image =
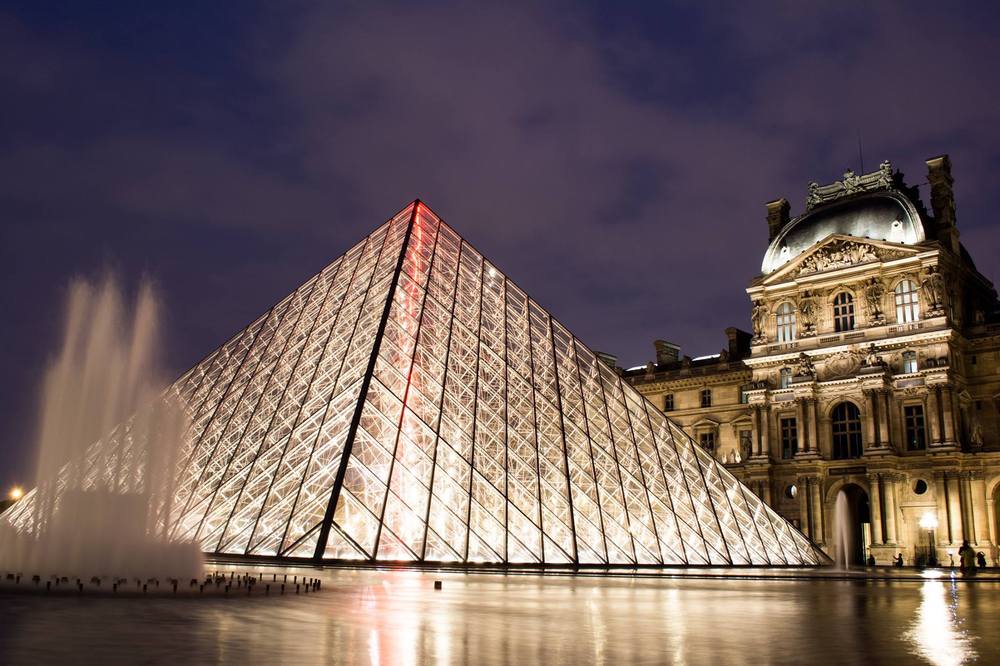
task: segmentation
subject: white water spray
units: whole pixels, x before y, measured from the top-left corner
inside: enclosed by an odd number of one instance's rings
[[[158,348],[158,303],[149,285],[142,284],[129,317],[118,285],[109,277],[98,287],[76,280],[70,288],[62,349],[45,374],[36,447],[38,457],[36,487],[0,520],[0,568],[31,575],[199,577],[203,568],[197,544],[171,542],[165,531],[171,520],[177,458],[188,420],[177,398],[165,391],[155,360]]]
[[[837,495],[835,505],[834,522],[835,554],[835,565],[837,570],[846,571],[850,569],[850,556],[852,552],[853,544],[851,529],[851,519],[849,503],[846,493],[842,490]]]

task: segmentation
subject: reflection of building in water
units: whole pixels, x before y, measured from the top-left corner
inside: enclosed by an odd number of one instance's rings
[[[797,521],[817,543],[830,545],[836,495],[845,488],[852,497],[855,534],[865,534],[878,563],[887,565],[898,551],[911,563],[929,541],[918,522],[927,511],[937,515],[936,541],[939,559],[966,539],[990,556],[997,539],[997,501],[1000,484],[1000,318],[994,286],[979,272],[958,237],[950,160],[945,156],[927,160],[931,212],[923,206],[916,187],[908,187],[887,162],[871,175],[845,174],[844,179],[827,186],[811,185],[805,213],[791,220],[784,198],[767,204],[769,242],[760,273],[748,286],[752,333],[727,328],[728,346],[719,355],[681,358],[677,346],[657,340],[655,363],[623,372],[626,378],[781,513]]]

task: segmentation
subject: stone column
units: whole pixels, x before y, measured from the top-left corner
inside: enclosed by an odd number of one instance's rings
[[[971,472],[962,472],[959,477],[960,489],[960,503],[962,511],[961,515],[963,524],[963,537],[974,544],[978,542],[977,535],[978,526],[974,517],[972,497],[971,478]]]
[[[988,500],[985,490],[985,481],[983,473],[980,471],[971,472],[971,477],[970,481],[972,501],[973,517],[976,528],[976,543],[981,544],[991,541],[987,508],[988,504]]]
[[[798,454],[803,454],[808,452],[809,448],[807,428],[805,417],[804,399],[798,398],[795,400],[796,414],[796,429],[798,441]]]
[[[883,447],[890,447],[891,443],[890,425],[889,396],[889,391],[883,390],[878,393],[879,406],[878,415],[880,435],[880,445]]]
[[[760,425],[761,415],[761,406],[756,404],[751,408],[753,409],[752,428],[752,449],[750,453],[751,457],[760,457],[762,448],[761,437],[761,429]]]
[[[950,476],[946,479],[948,514],[949,527],[952,543],[960,543],[964,537],[960,497],[960,481],[958,475]]]
[[[800,477],[797,479],[798,487],[798,492],[800,516],[800,526],[803,532],[812,539],[811,528],[811,524],[809,512],[809,479],[805,477]]]
[[[891,474],[887,474],[882,476],[882,484],[884,500],[885,524],[885,530],[887,543],[897,544],[896,519],[895,480],[895,475]]]
[[[934,473],[935,493],[938,520],[937,537],[938,544],[944,544],[953,542],[949,517],[947,486],[947,477],[945,472],[938,471]]]
[[[864,448],[876,448],[876,439],[877,435],[876,416],[877,411],[874,391],[865,389],[864,393],[866,406],[864,417],[864,427],[865,431],[864,440]]]
[[[869,480],[870,498],[870,504],[872,531],[872,542],[876,545],[885,543],[881,513],[880,483],[880,479],[878,474],[873,473],[868,475]]]
[[[939,417],[938,387],[931,387],[928,391],[926,405],[925,423],[927,428],[928,446],[933,446],[941,441]]]
[[[812,479],[811,483],[812,509],[812,530],[813,540],[818,544],[825,543],[824,532],[824,521],[821,486],[819,477]]]
[[[762,454],[766,457],[773,457],[773,453],[770,432],[771,409],[766,405],[761,408],[761,426],[762,430],[761,437]]]
[[[949,443],[956,443],[955,426],[955,409],[951,386],[944,386],[942,390],[943,422],[943,441]]]
[[[807,403],[807,407],[809,434],[809,440],[810,452],[815,455],[819,455],[818,424],[818,417],[817,400],[814,398],[810,398]]]

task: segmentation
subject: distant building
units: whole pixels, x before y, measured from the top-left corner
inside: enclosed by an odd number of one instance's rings
[[[858,175],[848,171],[842,180],[826,186],[810,185],[805,213],[791,220],[785,198],[767,204],[769,243],[759,275],[750,282],[752,334],[729,328],[729,348],[711,357],[680,358],[677,347],[657,340],[657,363],[624,371],[626,378],[762,497],[833,555],[836,503],[841,491],[852,543],[850,557],[858,562],[870,552],[884,565],[901,551],[908,563],[928,557],[928,519],[936,519],[936,557],[945,561],[966,539],[996,562],[1000,482],[1000,318],[996,292],[959,241],[950,160],[945,155],[927,160],[931,212],[926,210],[915,187],[908,187],[887,161],[874,173]]]

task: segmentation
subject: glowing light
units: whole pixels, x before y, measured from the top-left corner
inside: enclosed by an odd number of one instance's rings
[[[22,498],[24,493],[22,489],[18,486],[14,486],[9,493],[9,499],[16,501]]]
[[[919,524],[922,529],[930,531],[936,529],[938,525],[937,515],[933,512],[928,511],[923,514],[920,519]]]

